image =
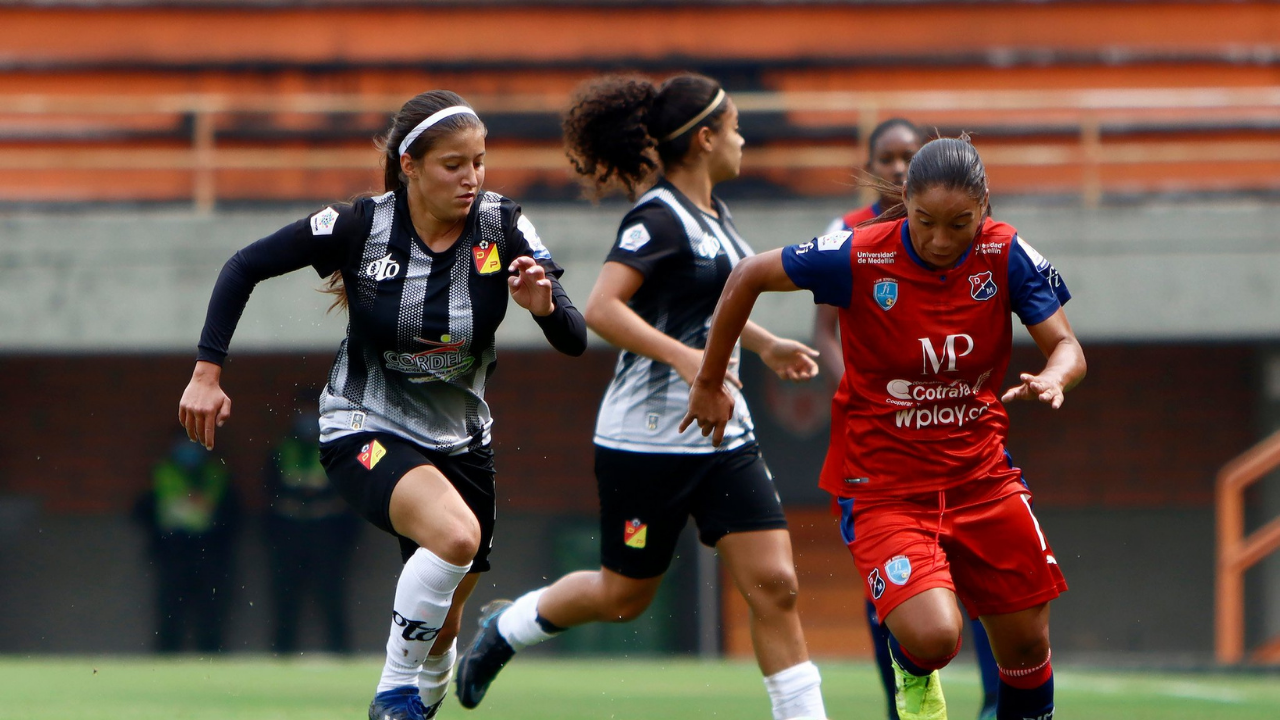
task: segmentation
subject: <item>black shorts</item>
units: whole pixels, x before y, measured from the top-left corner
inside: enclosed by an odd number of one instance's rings
[[[692,515],[702,543],[711,547],[729,533],[787,528],[786,519],[770,473],[755,442],[729,452],[708,454],[667,454],[631,452],[595,447],[595,468],[601,508],[601,566],[630,578],[641,579],[662,575],[668,569],[681,531]]]
[[[477,518],[481,531],[480,544],[470,572],[483,572],[490,569],[489,556],[496,516],[495,473],[492,448],[487,447],[455,455],[432,452],[398,436],[382,433],[357,433],[321,445],[321,461],[329,478],[352,507],[375,526],[399,539],[403,561],[407,561],[418,547],[413,541],[396,533],[390,523],[389,504],[394,487],[405,474],[416,467],[427,465],[435,467],[448,479]],[[370,455],[370,450],[375,440],[385,453]]]

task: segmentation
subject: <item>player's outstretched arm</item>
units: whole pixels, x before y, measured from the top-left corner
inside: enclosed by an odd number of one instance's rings
[[[725,375],[734,346],[742,334],[757,298],[764,291],[794,291],[799,289],[783,269],[781,250],[775,250],[747,258],[738,263],[728,278],[714,313],[700,368],[691,386],[689,409],[679,428],[681,432],[696,421],[704,436],[710,435],[714,446],[719,446],[733,411],[733,399],[724,387]]]
[[[796,382],[809,380],[818,375],[819,367],[815,359],[819,355],[818,351],[798,341],[778,337],[752,321],[747,321],[742,334],[742,343],[744,347],[760,356],[763,362],[782,379]]]
[[[1019,375],[1020,383],[1006,391],[1001,398],[1002,403],[1017,399],[1042,401],[1056,410],[1063,404],[1066,391],[1076,386],[1085,376],[1087,368],[1083,351],[1072,329],[1063,309],[1059,308],[1052,316],[1042,322],[1027,328],[1032,337],[1047,359],[1045,368],[1038,374],[1023,373]]]

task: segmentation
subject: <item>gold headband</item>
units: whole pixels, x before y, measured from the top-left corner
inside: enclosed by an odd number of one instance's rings
[[[724,91],[721,87],[709,105],[683,125],[661,139],[661,142],[668,142],[678,137],[692,128],[704,119],[719,106],[726,96]]]

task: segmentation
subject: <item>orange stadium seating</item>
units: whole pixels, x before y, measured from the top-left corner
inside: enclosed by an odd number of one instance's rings
[[[849,168],[860,160],[853,140],[878,118],[901,112],[942,133],[974,132],[1000,192],[1081,195],[1091,203],[1106,195],[1279,190],[1280,5],[1260,0],[1233,2],[892,2],[834,3],[550,1],[531,5],[503,0],[421,3],[363,0],[198,3],[105,1],[96,5],[14,4],[0,7],[0,58],[0,203],[131,201],[218,203],[319,200],[375,189],[379,175],[370,142],[399,102],[424,88],[448,87],[481,100],[492,142],[491,185],[516,196],[571,197],[577,193],[559,149],[558,114],[576,82],[605,70],[636,70],[656,77],[683,69],[699,70],[721,78],[740,100],[750,152],[738,194],[833,195],[849,193]],[[1153,104],[1135,101],[1157,91],[1171,93]]]

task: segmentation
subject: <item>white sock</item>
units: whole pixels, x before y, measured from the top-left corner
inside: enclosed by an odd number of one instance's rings
[[[419,670],[424,663],[449,610],[455,590],[470,568],[470,564],[459,566],[446,562],[425,548],[419,548],[404,565],[398,582],[384,668],[377,691],[381,692],[403,686],[416,684]]]
[[[763,680],[771,700],[774,720],[825,720],[826,716],[825,709],[820,689],[821,679],[818,669],[812,662],[807,661],[764,678]]]
[[[544,587],[521,596],[505,611],[498,618],[498,631],[517,653],[530,645],[538,644],[555,636],[554,634],[546,632],[537,621],[537,607],[539,599],[548,588]]]
[[[425,706],[429,707],[443,699],[447,693],[455,662],[457,642],[456,637],[449,649],[443,655],[428,655],[422,667],[418,673],[417,680],[421,699]]]

